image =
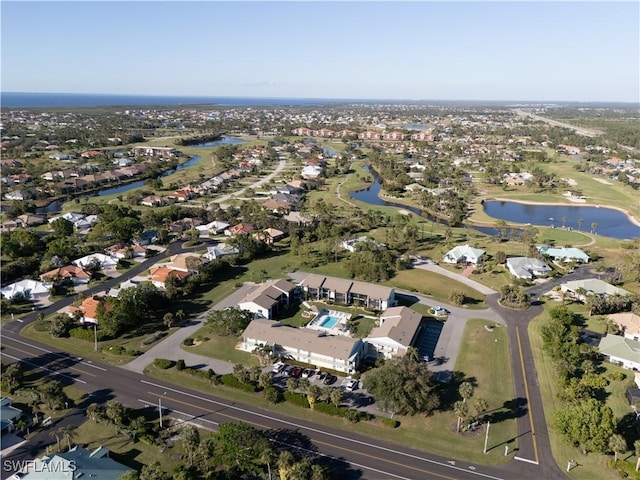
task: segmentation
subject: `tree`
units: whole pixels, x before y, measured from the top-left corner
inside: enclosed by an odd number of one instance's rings
[[[193,465],[194,456],[200,444],[200,437],[199,430],[195,427],[188,424],[181,428],[180,434],[183,444],[188,456],[189,462],[189,466]]]
[[[454,412],[457,418],[457,426],[456,431],[459,432],[460,428],[460,424],[468,415],[468,407],[466,403],[457,400],[454,404]]]
[[[49,435],[50,438],[55,438],[56,440],[57,447],[57,451],[60,452],[60,447],[61,429],[59,428],[50,432]]]
[[[474,388],[472,384],[469,382],[463,382],[459,387],[458,391],[463,400],[465,404],[467,399],[472,397]]]
[[[8,393],[12,393],[22,385],[23,376],[23,372],[18,362],[9,365],[3,369],[2,374],[2,381]]]
[[[64,238],[71,237],[74,233],[74,227],[73,223],[68,220],[64,218],[60,217],[50,224],[52,225],[54,231],[54,235],[59,238]]]
[[[591,452],[605,453],[608,448],[608,441],[615,431],[615,418],[611,408],[595,399],[591,398],[574,405],[570,405],[553,413],[553,425],[569,442],[580,447],[584,454]]]
[[[319,386],[315,385],[310,385],[307,390],[307,399],[309,403],[310,408],[313,409],[316,402],[317,402],[321,395],[321,390]]]
[[[237,335],[245,329],[251,321],[253,317],[253,313],[235,307],[231,307],[226,309],[213,312],[207,319],[207,322],[216,333],[223,335]]]
[[[86,412],[86,414],[89,419],[95,422],[97,420],[100,409],[99,405],[96,403],[92,403],[87,407]]]
[[[640,470],[640,440],[635,440],[634,443],[634,449],[636,457],[638,457],[635,470],[638,471]]]
[[[626,441],[622,435],[618,434],[613,434],[609,439],[608,445],[610,450],[614,453],[614,462],[617,462],[618,454],[624,453],[627,449],[627,445]]]
[[[174,320],[174,316],[171,312],[167,312],[163,317],[163,324],[168,328],[166,329],[170,329],[172,325]]]
[[[67,425],[63,427],[61,427],[60,432],[62,436],[63,440],[66,439],[68,445],[68,449],[71,450],[71,444],[73,439],[76,435],[77,429],[78,427],[75,425]]]
[[[595,234],[599,225],[595,222],[594,222],[592,223],[591,224],[591,233],[594,234]]]
[[[503,251],[497,251],[494,257],[496,263],[499,264],[503,264],[506,262],[507,256],[506,258],[506,253]]]
[[[485,399],[481,397],[477,397],[474,401],[473,404],[476,415],[476,419],[478,418],[485,413],[488,409],[488,403]]]
[[[577,221],[579,231],[580,229],[580,232],[583,224],[584,224],[584,220],[583,218],[579,218]]]
[[[238,422],[234,423],[224,423],[219,426],[219,430],[216,439],[216,459],[218,464],[227,466],[231,469],[243,473],[260,473],[260,468],[256,462],[261,456],[264,451],[271,449],[270,443],[263,433],[252,426],[243,422]],[[236,478],[240,477],[242,475],[237,475]]]
[[[112,422],[117,428],[123,424],[126,411],[124,406],[119,402],[115,400],[109,400],[106,405],[105,410],[105,414]]]
[[[364,385],[375,397],[382,409],[395,413],[411,415],[418,413],[430,414],[439,404],[439,398],[435,390],[435,383],[432,372],[428,369],[426,364],[412,361],[405,357],[387,360],[382,366],[368,372],[364,379]]]
[[[455,289],[450,291],[448,296],[450,301],[455,305],[462,305],[464,302],[466,297],[464,293],[460,290],[455,290]]]
[[[142,468],[140,472],[139,480],[170,480],[171,477],[162,470],[161,464],[157,460],[151,464],[145,465]]]
[[[55,409],[61,407],[67,399],[67,397],[64,391],[64,386],[60,381],[56,380],[48,380],[45,384],[41,386],[40,391],[41,398],[45,401],[50,409]]]

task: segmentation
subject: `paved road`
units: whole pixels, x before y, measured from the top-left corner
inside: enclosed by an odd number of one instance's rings
[[[178,421],[188,421],[213,430],[222,422],[243,421],[258,427],[271,430],[270,435],[284,447],[307,450],[318,455],[334,474],[337,479],[397,479],[436,478],[459,479],[533,479],[558,477],[542,477],[540,469],[530,464],[513,462],[503,467],[490,467],[438,456],[392,444],[381,439],[376,440],[349,432],[315,424],[304,420],[216,397],[214,386],[211,395],[182,388],[107,364],[85,361],[35,342],[23,340],[13,332],[3,337],[2,361],[13,361],[20,359],[34,368],[41,368],[67,383],[71,383],[93,396],[84,398],[85,404],[97,399],[101,403],[113,397],[127,406],[157,410],[157,406],[161,402],[163,415],[170,415]],[[42,437],[42,448],[46,442],[47,434]]]
[[[413,264],[413,267],[433,272],[456,280],[485,295],[489,295],[497,293],[496,291],[476,281],[457,273],[448,270],[430,262],[428,263],[424,262]]]

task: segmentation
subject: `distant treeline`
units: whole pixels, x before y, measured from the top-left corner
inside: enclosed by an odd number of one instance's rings
[[[175,145],[186,146],[195,145],[204,143],[211,142],[218,140],[222,137],[222,134],[210,134],[208,135],[197,136],[186,138],[180,139],[175,141]]]

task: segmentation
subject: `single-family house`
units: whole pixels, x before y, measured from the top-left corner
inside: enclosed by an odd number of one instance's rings
[[[138,245],[146,246],[147,245],[153,244],[159,241],[158,234],[157,230],[145,230],[137,237],[133,239],[133,242]]]
[[[534,276],[539,277],[548,275],[553,270],[543,261],[535,258],[525,257],[511,257],[506,260],[507,268],[514,277],[521,279],[532,279]]]
[[[625,368],[636,370],[640,370],[640,341],[634,340],[618,335],[607,335],[601,339],[598,348],[599,352],[606,357],[613,363],[619,363]]]
[[[44,456],[36,460],[31,470],[22,476],[20,480],[69,480],[80,479],[103,480],[114,480],[120,478],[128,472],[134,470],[119,463],[109,457],[109,449],[101,446],[91,451],[79,446],[75,446],[69,450],[49,456]]]
[[[165,284],[168,278],[171,277],[175,278],[179,283],[183,282],[191,273],[166,266],[158,266],[150,269],[150,280],[156,287],[161,289],[165,289]]]
[[[260,232],[256,232],[253,237],[268,244],[272,244],[278,241],[284,237],[284,232],[274,228],[268,228]]]
[[[170,257],[171,264],[167,266],[185,272],[197,272],[197,267],[199,267],[202,262],[200,255],[195,253],[180,253],[182,254],[177,254]],[[191,258],[193,260],[188,260]]]
[[[623,296],[630,295],[630,292],[615,286],[596,278],[591,278],[587,279],[566,282],[560,285],[561,291],[570,293],[576,296],[580,301],[584,301],[586,295],[596,295],[601,297],[618,295]]]
[[[207,247],[207,252],[202,256],[205,260],[210,261],[218,259],[224,256],[235,255],[239,254],[240,250],[236,247],[223,243],[219,243],[215,245]]]
[[[329,335],[324,331],[291,327],[266,319],[255,319],[250,323],[242,334],[240,342],[236,348],[244,351],[251,352],[260,345],[270,345],[273,349],[273,356],[288,356],[298,361],[314,365],[319,368],[330,369],[347,374],[355,373],[360,365],[363,358],[363,350],[364,344],[361,339],[342,335]]]
[[[20,297],[33,300],[48,297],[51,285],[40,281],[29,279],[24,279],[6,286],[0,290],[1,296],[9,300]]]
[[[457,246],[446,253],[443,259],[444,263],[456,264],[461,262],[477,264],[482,257],[484,256],[485,252],[484,250],[472,247],[468,245]]]
[[[91,272],[75,265],[66,265],[47,272],[40,275],[40,278],[43,282],[48,283],[59,284],[64,281],[69,281],[73,283],[73,285],[80,285],[87,284],[90,280],[92,276]]]
[[[240,309],[249,311],[262,318],[271,319],[278,314],[289,307],[293,300],[296,286],[292,283],[280,278],[280,280],[267,282],[261,285],[255,290],[247,295],[238,305]]]
[[[15,425],[18,421],[23,415],[22,410],[12,406],[12,399],[8,397],[4,397],[0,399],[0,433],[3,434],[8,432],[12,432],[15,428]]]
[[[373,328],[365,340],[367,347],[367,356],[371,356],[375,358],[384,358],[404,356],[409,348],[415,344],[419,336],[421,329],[421,325],[422,315],[415,311],[405,306],[397,306],[385,310],[380,316],[377,326]]]
[[[228,236],[243,235],[247,235],[254,230],[254,226],[250,224],[246,223],[241,223],[236,225],[235,225],[225,229],[224,234]]]
[[[199,225],[195,227],[198,231],[200,237],[207,237],[212,233],[215,235],[219,234],[225,231],[230,225],[227,223],[219,221],[214,221],[203,225]]]
[[[640,341],[640,316],[632,312],[621,312],[623,313],[609,314],[608,316],[612,321],[616,323],[623,333],[623,336],[631,340]]]
[[[79,315],[79,321],[82,325],[89,324],[98,324],[97,312],[100,305],[107,311],[112,310],[112,305],[108,302],[106,297],[102,297],[96,295],[85,298],[78,307],[72,306],[68,307],[67,313],[70,317],[74,317],[75,315]]]
[[[578,248],[572,247],[561,247],[557,248],[544,245],[537,248],[540,253],[549,257],[555,261],[570,262],[574,261],[580,263],[587,263],[590,259],[588,255],[585,252]]]
[[[101,253],[94,253],[80,258],[73,261],[72,260],[72,264],[82,268],[90,270],[96,267],[103,270],[110,270],[115,269],[118,264],[119,259],[113,256]]]

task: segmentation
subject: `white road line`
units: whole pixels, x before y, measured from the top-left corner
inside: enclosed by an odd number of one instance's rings
[[[163,411],[166,410],[170,410],[172,414],[173,412],[183,416],[191,418],[195,422],[205,422],[210,423],[216,426],[219,426],[219,423],[217,422],[201,418],[197,418],[190,414],[173,409],[174,408],[163,407]],[[142,403],[147,407],[152,407],[157,408],[157,405],[153,401],[149,401],[138,399],[138,401]]]
[[[14,338],[10,338],[10,340],[15,342],[44,352],[53,354],[62,358],[68,359],[71,358],[78,358],[69,355],[65,355],[58,352],[54,352],[23,341]],[[107,371],[107,369],[103,368],[84,361],[80,361],[81,364],[86,365],[90,367],[104,371]]]
[[[86,384],[87,382],[83,380],[75,378],[69,375],[65,374],[37,365],[33,363],[8,354],[3,351],[1,354],[16,361],[24,363],[31,366],[51,373],[57,375],[69,378],[72,382],[78,382]]]
[[[536,465],[539,465],[539,462],[532,460],[516,456],[514,456],[514,460],[517,460],[529,463]]]
[[[467,469],[451,465],[445,462],[440,462],[404,452],[343,436],[331,433],[278,418],[277,419],[261,413],[249,410],[229,404],[217,401],[158,384],[144,380],[139,380],[143,383],[166,391],[170,391],[230,409],[240,411],[256,417],[272,420],[298,428],[303,429],[324,435],[342,439],[350,442],[410,458],[418,460],[463,472],[467,474],[471,473],[474,475],[495,480],[505,480],[503,478],[477,472],[472,472]]]

